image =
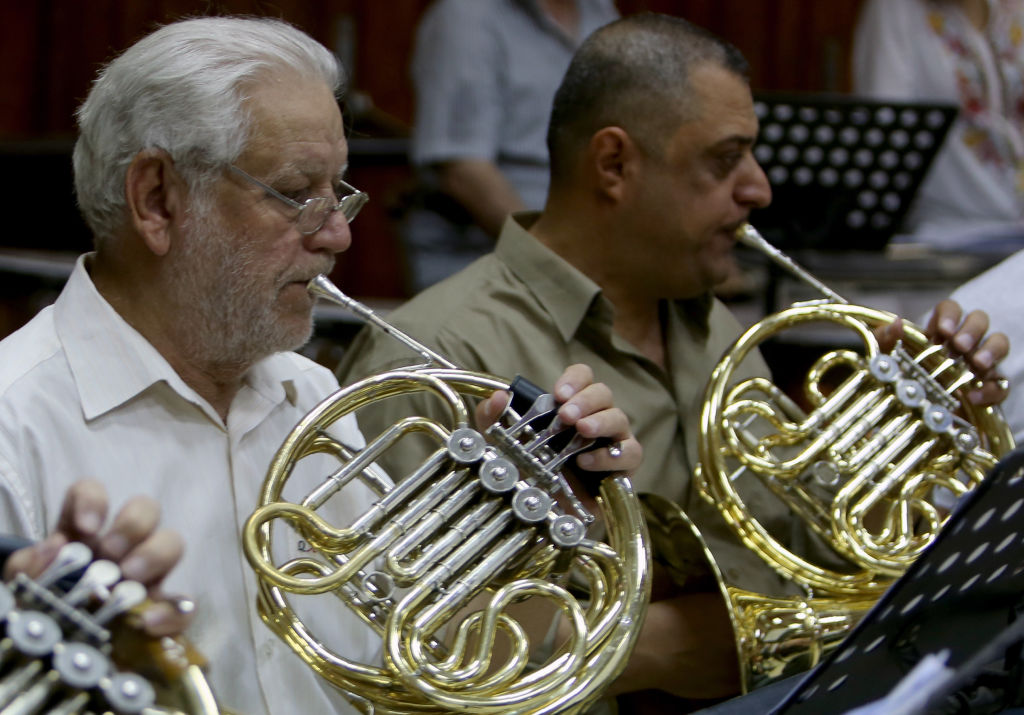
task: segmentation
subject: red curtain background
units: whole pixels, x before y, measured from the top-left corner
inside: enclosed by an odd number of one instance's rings
[[[340,54],[349,66],[353,88],[372,101],[374,109],[362,136],[401,136],[411,119],[412,105],[408,66],[416,22],[431,0],[224,0],[217,2],[194,0],[151,0],[144,3],[131,0],[40,0],[0,5],[0,149],[7,153],[58,152],[68,148],[74,133],[73,112],[86,93],[92,77],[104,61],[159,24],[184,16],[231,13],[278,16],[294,23]],[[729,39],[744,52],[752,64],[752,83],[755,90],[845,91],[849,84],[848,56],[859,0],[617,0],[623,14],[650,10],[683,16]],[[401,298],[403,293],[393,226],[387,212],[410,177],[399,150],[353,157],[352,182],[370,192],[374,199],[359,219],[353,249],[344,256],[339,278],[353,295]],[[3,182],[16,191],[48,191],[47,187],[9,177]],[[11,211],[17,207],[17,195],[5,197]],[[78,242],[67,247],[83,248]]]

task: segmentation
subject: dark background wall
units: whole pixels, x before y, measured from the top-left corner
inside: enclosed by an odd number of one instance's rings
[[[0,247],[78,251],[87,249],[90,241],[73,208],[67,159],[74,133],[73,114],[100,65],[159,24],[184,16],[231,13],[277,16],[297,24],[340,55],[351,73],[351,85],[363,104],[353,137],[352,182],[374,197],[354,228],[356,242],[339,267],[336,277],[356,296],[401,298],[404,291],[390,210],[398,205],[409,180],[401,139],[413,115],[408,69],[415,25],[430,0],[228,0],[216,2],[193,0],[37,0],[18,3],[0,3],[0,184],[9,218],[23,203],[18,197],[46,195],[45,208],[28,217],[28,230],[4,230]],[[752,63],[752,85],[755,90],[845,91],[849,84],[848,58],[853,25],[862,0],[617,0],[623,14],[650,10],[683,16],[718,33],[738,45]]]

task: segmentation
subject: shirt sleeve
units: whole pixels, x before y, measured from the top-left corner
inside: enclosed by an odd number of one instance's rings
[[[21,536],[36,540],[42,539],[45,535],[42,514],[34,506],[33,500],[25,487],[24,480],[20,477],[8,455],[2,448],[4,440],[0,434],[0,534]]]
[[[896,99],[906,99],[912,97],[915,78],[918,74],[912,56],[914,42],[930,31],[923,22],[925,17],[915,5],[918,0],[868,0],[861,13],[855,31],[852,64],[854,93],[874,97]]]
[[[502,112],[500,59],[501,49],[486,15],[485,2],[453,2],[445,0],[430,9],[418,29],[412,74],[416,97],[416,116],[413,131],[411,152],[413,164],[420,165],[461,158],[496,159],[498,149]]]

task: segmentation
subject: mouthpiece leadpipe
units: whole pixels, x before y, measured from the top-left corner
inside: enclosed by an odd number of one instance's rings
[[[374,311],[367,306],[346,295],[331,282],[327,277],[321,274],[311,279],[307,285],[308,292],[315,297],[323,298],[344,308],[367,322],[371,323],[389,335],[405,345],[429,362],[445,368],[458,369],[456,365],[447,359],[398,329],[378,316]]]
[[[797,264],[790,258],[772,245],[749,223],[744,223],[736,232],[736,239],[749,247],[764,253],[777,264],[789,271],[818,290],[835,303],[849,304],[849,302]]]

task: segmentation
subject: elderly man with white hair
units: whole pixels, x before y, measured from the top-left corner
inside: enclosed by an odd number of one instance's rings
[[[39,540],[59,525],[57,508],[72,481],[88,476],[100,481],[115,505],[138,492],[162,506],[166,526],[184,535],[186,555],[162,587],[194,596],[200,607],[191,635],[211,663],[211,680],[222,706],[250,714],[346,712],[352,708],[258,620],[254,576],[243,561],[239,533],[256,505],[260,483],[274,452],[297,421],[339,385],[328,370],[292,352],[312,333],[312,299],[305,287],[311,277],[331,271],[335,256],[351,244],[349,225],[366,197],[344,181],[349,153],[337,99],[343,75],[333,54],[302,32],[277,20],[202,18],[171,24],[140,40],[103,70],[78,113],[80,134],[73,156],[79,205],[95,237],[95,251],[81,257],[57,302],[0,344],[0,518],[3,530]],[[604,449],[591,466],[599,470],[637,464],[640,452],[623,413],[611,407],[609,390],[591,382],[589,370],[573,365],[556,385],[581,432],[623,442],[617,461]],[[369,627],[338,606],[309,615],[312,630],[343,645],[345,656],[365,663],[380,647]],[[334,523],[349,523],[372,503],[370,495],[335,505]],[[337,422],[334,436],[355,449],[364,442],[352,417]],[[281,558],[301,555],[303,542],[283,544]]]

